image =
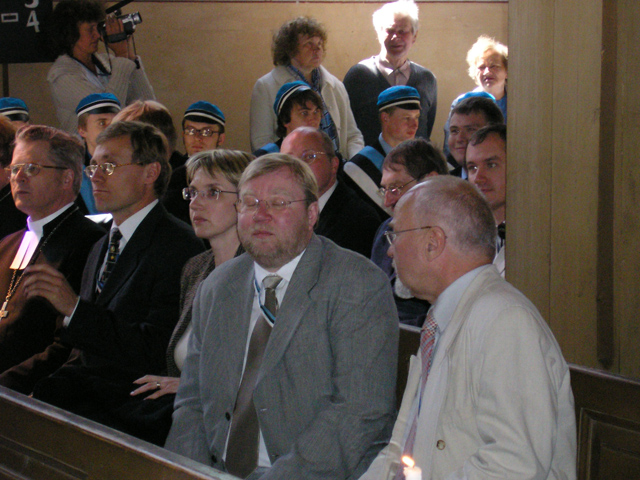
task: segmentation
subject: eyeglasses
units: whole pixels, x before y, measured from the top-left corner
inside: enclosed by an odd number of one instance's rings
[[[99,168],[104,175],[110,176],[114,173],[115,169],[120,167],[133,165],[137,165],[139,166],[144,164],[137,162],[127,163],[121,164],[116,164],[108,162],[100,164],[92,164],[85,167],[84,171],[91,180],[96,173]]]
[[[255,213],[259,209],[260,203],[264,205],[266,209],[270,209],[276,212],[280,212],[284,210],[293,203],[306,201],[306,199],[294,200],[289,200],[279,197],[275,197],[268,200],[260,200],[253,196],[246,195],[236,201],[236,209],[238,213]]]
[[[193,127],[186,127],[183,131],[185,135],[192,136],[210,137],[216,134],[220,134],[220,130],[214,130],[210,127],[206,127],[202,129],[197,129]]]
[[[34,163],[27,163],[25,164],[15,164],[5,167],[5,170],[10,173],[11,176],[15,176],[22,170],[27,177],[32,177],[37,176],[42,168],[49,169],[63,170],[67,170],[67,167],[54,166],[42,165]]]
[[[380,194],[383,196],[387,193],[389,193],[393,195],[397,195],[400,194],[405,187],[413,182],[418,181],[415,179],[413,179],[403,185],[399,186],[385,187],[380,187],[379,190]]]
[[[384,233],[384,237],[385,236],[390,246],[394,246],[393,245],[396,239],[400,234],[412,231],[415,231],[425,229],[436,228],[436,226],[422,226],[424,227],[419,227],[408,229],[402,230],[395,232],[390,230],[385,232]]]
[[[302,160],[309,165],[313,164],[318,158],[319,156],[324,155],[329,156],[329,154],[325,152],[308,151],[304,151],[301,156],[301,160]]]
[[[237,192],[231,191],[224,191],[219,189],[211,188],[206,190],[200,191],[194,188],[184,188],[182,191],[182,196],[184,200],[188,201],[192,201],[199,197],[203,200],[211,199],[218,200],[221,193],[226,193],[233,194],[237,195]]]

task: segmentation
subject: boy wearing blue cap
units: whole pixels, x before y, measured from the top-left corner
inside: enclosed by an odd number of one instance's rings
[[[276,133],[279,138],[276,142],[267,144],[253,153],[257,157],[269,153],[278,153],[285,137],[295,129],[305,126],[319,130],[323,112],[322,99],[318,93],[311,89],[307,83],[300,81],[295,81],[284,84],[277,93],[273,108],[277,118],[277,128]]]
[[[28,125],[30,121],[29,111],[25,102],[21,99],[9,97],[0,98],[0,114],[8,118],[16,128],[20,128],[23,126]]]
[[[96,147],[96,140],[99,134],[111,124],[113,118],[121,109],[121,105],[116,96],[110,93],[95,93],[84,97],[79,103],[76,108],[76,114],[78,118],[78,133],[85,143],[85,151],[84,162],[85,166],[89,164]],[[91,183],[88,177],[83,173],[79,199],[78,200],[79,205],[86,213],[91,214],[99,213],[95,206],[95,201],[93,196]]]
[[[375,142],[371,145],[364,148],[344,165],[345,179],[346,183],[352,188],[364,199],[376,207],[380,216],[384,219],[389,218],[390,212],[384,204],[384,198],[379,191],[382,174],[382,163],[391,150],[402,142],[414,138],[418,129],[421,110],[420,95],[415,88],[408,86],[395,86],[386,89],[379,94],[377,103],[382,131]]]
[[[223,145],[225,138],[225,116],[217,106],[205,101],[198,101],[189,106],[185,112],[182,123],[183,133],[183,141],[185,146],[187,158],[198,152],[219,148]]]

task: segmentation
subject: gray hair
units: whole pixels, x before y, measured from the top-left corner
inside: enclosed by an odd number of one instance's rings
[[[276,171],[282,168],[287,168],[296,179],[304,193],[307,207],[318,200],[318,185],[312,170],[306,163],[290,155],[279,153],[274,153],[261,156],[251,162],[242,175],[238,187],[239,192],[245,183],[251,180]]]
[[[440,226],[447,236],[447,241],[452,244],[454,248],[465,255],[474,252],[486,256],[491,262],[495,256],[497,230],[494,217],[490,207],[483,195],[470,183],[459,178],[447,175],[430,177],[424,182],[414,187],[405,197],[413,196],[414,200],[413,213],[417,221],[424,225],[428,224]]]
[[[72,171],[74,176],[73,185],[73,192],[77,195],[80,190],[82,179],[82,170],[84,162],[84,147],[77,138],[61,130],[49,126],[39,125],[30,125],[22,128],[16,133],[15,144],[22,142],[29,143],[39,141],[43,141],[47,143],[49,147],[49,158],[56,166],[63,167]]]
[[[376,31],[380,31],[389,19],[394,20],[396,17],[407,18],[411,21],[412,31],[415,35],[419,28],[418,8],[413,0],[399,0],[394,2],[385,4],[373,13],[373,24]]]

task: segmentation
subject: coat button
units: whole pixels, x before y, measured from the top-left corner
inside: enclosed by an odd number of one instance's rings
[[[225,415],[226,420],[229,421],[230,421],[231,417],[230,413],[228,412],[226,412]]]
[[[211,455],[212,462],[215,464],[217,464],[217,457],[215,455]]]
[[[437,449],[440,450],[444,450],[446,445],[444,440],[438,440],[436,444]]]

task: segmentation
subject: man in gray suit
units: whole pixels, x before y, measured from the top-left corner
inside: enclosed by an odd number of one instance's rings
[[[239,184],[238,235],[247,253],[224,264],[203,282],[193,304],[193,332],[176,400],[172,426],[166,448],[240,477],[271,479],[328,479],[357,478],[387,441],[394,418],[394,397],[398,332],[395,305],[386,275],[368,260],[312,233],[318,217],[317,183],[309,166],[285,154],[270,154],[254,160],[245,171]]]

